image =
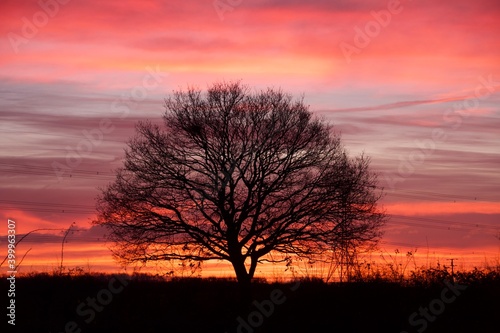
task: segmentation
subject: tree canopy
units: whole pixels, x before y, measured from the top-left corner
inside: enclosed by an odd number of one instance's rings
[[[137,123],[137,134],[128,144],[123,167],[117,171],[116,180],[103,189],[97,201],[98,218],[95,222],[109,228],[109,237],[115,243],[114,254],[126,263],[174,259],[201,261],[216,259],[230,261],[240,284],[248,286],[260,261],[273,261],[269,253],[276,252],[307,257],[321,254],[346,242],[357,245],[377,241],[385,216],[376,206],[381,193],[376,187],[377,177],[369,169],[369,159],[364,156],[349,157],[340,137],[326,121],[314,116],[307,105],[278,89],[271,89],[255,92],[238,82],[212,84],[205,93],[195,88],[178,91],[166,99],[162,125],[146,121]]]

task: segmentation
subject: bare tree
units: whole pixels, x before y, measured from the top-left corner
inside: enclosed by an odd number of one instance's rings
[[[368,161],[365,157],[349,158],[339,137],[325,121],[315,118],[304,103],[279,90],[270,89],[253,93],[239,83],[215,83],[205,94],[195,88],[176,92],[165,100],[164,126],[142,121],[137,126],[137,135],[129,143],[123,168],[117,171],[116,180],[104,189],[97,202],[98,218],[95,222],[110,228],[110,239],[115,243],[114,254],[126,263],[176,259],[180,260],[203,261],[215,259],[230,261],[245,297],[249,296],[251,282],[259,262],[272,260],[271,251],[307,257],[320,254],[345,241],[355,244],[377,241],[385,215],[375,207],[381,193],[375,189],[376,177],[368,169]]]

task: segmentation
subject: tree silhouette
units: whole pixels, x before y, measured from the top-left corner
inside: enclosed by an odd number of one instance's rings
[[[103,189],[97,200],[98,219],[94,222],[109,228],[115,256],[127,263],[177,259],[194,261],[227,260],[232,264],[244,297],[249,297],[251,282],[259,262],[272,260],[271,251],[304,257],[315,256],[342,244],[358,244],[377,241],[385,216],[375,206],[381,194],[376,189],[376,176],[368,170],[369,161],[364,156],[349,158],[338,136],[326,122],[313,116],[304,103],[279,90],[270,89],[253,93],[239,82],[213,84],[205,94],[194,88],[176,92],[165,100],[166,112],[161,126],[148,122],[138,122],[136,136],[128,144],[123,168],[119,169],[115,181]]]

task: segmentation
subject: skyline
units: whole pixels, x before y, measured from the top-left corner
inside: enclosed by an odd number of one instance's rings
[[[254,90],[276,87],[304,100],[315,114],[332,122],[352,156],[363,152],[372,159],[372,170],[379,173],[379,186],[384,187],[386,195],[381,203],[392,217],[387,224],[381,246],[388,250],[417,248],[445,254],[496,258],[500,257],[500,144],[500,44],[498,38],[500,6],[494,1],[448,1],[436,3],[431,1],[313,1],[306,4],[294,1],[217,1],[179,3],[160,1],[114,1],[106,2],[48,1],[4,1],[1,5],[0,75],[1,119],[0,188],[0,235],[6,235],[8,217],[16,221],[18,235],[37,229],[67,229],[73,221],[84,236],[69,236],[65,260],[86,263],[106,257],[106,265],[111,265],[109,253],[102,241],[103,232],[90,225],[97,189],[113,179],[113,170],[120,166],[126,141],[134,135],[134,123],[144,119],[159,119],[164,112],[163,99],[174,90],[195,86],[205,90],[212,82],[240,80]],[[34,247],[25,260],[26,267],[40,261],[57,262],[62,234],[24,240],[23,250]]]

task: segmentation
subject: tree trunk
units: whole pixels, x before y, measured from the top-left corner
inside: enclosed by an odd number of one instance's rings
[[[252,279],[250,275],[247,271],[244,262],[244,258],[240,258],[231,262],[235,271],[240,291],[240,303],[242,307],[247,307],[251,304],[252,300],[252,290],[251,279]]]

